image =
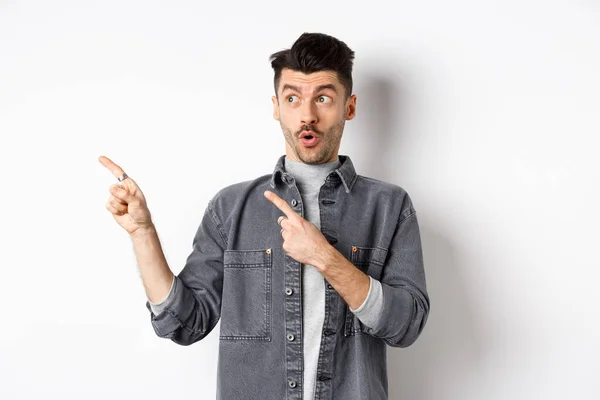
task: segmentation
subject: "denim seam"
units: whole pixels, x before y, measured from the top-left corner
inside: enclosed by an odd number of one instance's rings
[[[177,320],[180,324],[191,332],[194,333],[198,333],[202,335],[204,335],[205,330],[197,330],[189,326],[180,318],[179,317],[175,311],[169,307],[166,307],[165,310],[166,311]]]
[[[270,335],[268,336],[240,336],[238,335],[234,336],[228,335],[230,336],[219,336],[219,339],[224,340],[259,340],[270,341],[271,339]]]
[[[211,208],[212,203],[212,199],[208,204],[209,216],[210,214],[212,220],[215,225],[220,236],[225,246],[226,249],[228,245],[227,241],[227,238],[222,228],[222,226],[215,211]]]
[[[416,212],[415,210],[411,210],[409,214],[410,215],[408,215],[400,220],[396,226],[397,229],[404,221],[405,221],[412,217],[416,214]]]
[[[242,264],[244,263],[233,263],[229,264],[224,264],[224,268],[256,268],[267,267],[268,269],[268,264],[264,263]]]

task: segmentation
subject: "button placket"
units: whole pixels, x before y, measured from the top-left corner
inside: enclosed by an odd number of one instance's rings
[[[301,336],[294,335],[292,332],[296,332],[301,335],[302,326],[301,279],[301,264],[286,254],[284,254],[284,288],[286,294],[284,303],[285,313],[285,326],[286,338],[285,342],[287,390],[287,399],[300,400],[303,375],[302,370],[303,357]],[[282,197],[288,202],[301,217],[304,217],[302,203],[300,194],[290,175],[290,182],[285,189],[285,193]]]
[[[321,347],[318,361],[317,380],[315,390],[315,398],[331,398],[332,394],[333,370],[333,364],[332,357],[336,344],[338,318],[342,318],[344,316],[339,316],[337,311],[341,298],[330,283],[325,281],[326,288],[325,293],[325,320],[322,333]],[[327,182],[321,187],[319,194],[319,207],[321,218],[321,231],[331,245],[338,244],[338,220],[336,208],[329,206],[335,203],[337,197],[336,192],[341,188],[336,183],[332,181],[333,174],[327,178]]]

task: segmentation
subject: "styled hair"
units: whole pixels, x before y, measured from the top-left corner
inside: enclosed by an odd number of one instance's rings
[[[282,71],[285,68],[301,72],[307,74],[320,71],[334,71],[345,90],[346,99],[352,94],[352,72],[354,56],[354,51],[349,48],[345,43],[331,36],[320,33],[303,33],[295,42],[290,49],[283,50],[275,53],[270,56],[271,64],[274,71],[274,85],[276,96],[278,89]]]

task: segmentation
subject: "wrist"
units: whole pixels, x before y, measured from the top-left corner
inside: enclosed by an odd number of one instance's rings
[[[321,250],[317,251],[313,265],[318,270],[323,273],[328,266],[335,264],[336,257],[338,253],[336,249],[328,243],[322,247]]]
[[[146,237],[154,235],[158,234],[157,233],[154,224],[151,224],[147,226],[139,227],[134,231],[130,233],[130,237],[133,239],[142,237]]]

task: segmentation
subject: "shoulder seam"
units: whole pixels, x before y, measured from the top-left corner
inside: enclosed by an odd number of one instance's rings
[[[411,209],[409,214],[405,217],[400,219],[397,225],[398,228],[403,222],[412,217],[416,215],[416,211],[413,209]]]

